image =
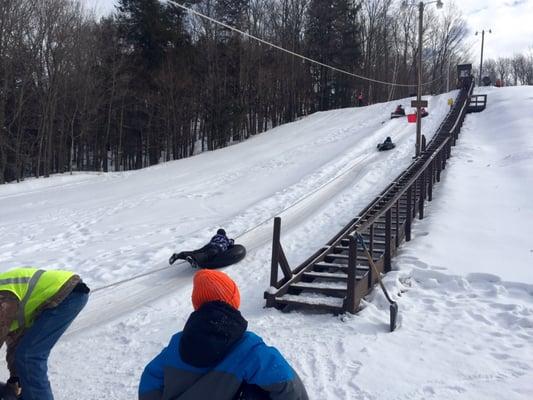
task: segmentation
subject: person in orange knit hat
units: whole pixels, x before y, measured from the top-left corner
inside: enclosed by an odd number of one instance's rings
[[[240,305],[240,294],[236,283],[227,275],[220,271],[204,269],[195,274],[193,282],[192,303],[195,310],[197,310],[205,303],[213,301],[221,301],[231,305],[234,309],[239,309]]]
[[[191,314],[183,330],[172,337],[168,346],[146,366],[140,380],[138,400],[204,399],[215,400],[253,399],[300,400],[309,400],[302,380],[277,349],[267,346],[259,336],[247,330],[248,324],[239,311],[240,303],[240,293],[237,285],[228,275],[220,271],[205,269],[197,272],[193,280],[192,303],[195,311]]]

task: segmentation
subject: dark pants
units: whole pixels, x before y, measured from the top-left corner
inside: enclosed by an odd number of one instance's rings
[[[194,258],[195,261],[199,264],[204,264],[208,262],[218,255],[221,251],[220,247],[216,245],[209,243],[201,248],[193,251],[186,251],[181,253],[186,257],[190,256]]]
[[[15,353],[15,365],[22,389],[23,400],[53,400],[53,395],[47,375],[47,361],[52,348],[86,304],[88,300],[88,293],[73,292],[56,307],[44,310],[29,329],[24,334],[17,346]]]

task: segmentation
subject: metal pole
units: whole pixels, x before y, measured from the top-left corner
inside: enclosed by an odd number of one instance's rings
[[[482,86],[482,79],[483,61],[484,42],[484,36],[485,32],[486,31],[482,30],[482,37],[481,52],[480,71],[479,82],[479,86]]]
[[[447,73],[447,87],[446,91],[449,92],[450,90],[450,79],[451,63],[451,59],[448,60]]]
[[[419,32],[418,45],[419,49],[418,68],[418,75],[417,106],[417,115],[416,138],[416,149],[415,154],[417,158],[420,155],[421,149],[421,95],[422,89],[421,85],[422,81],[422,45],[423,23],[423,19],[424,3],[420,1],[419,6]]]

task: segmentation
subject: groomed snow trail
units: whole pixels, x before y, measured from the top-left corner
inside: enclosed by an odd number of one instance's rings
[[[285,230],[302,222],[355,182],[358,186],[358,208],[370,200],[410,163],[413,144],[414,124],[407,124],[406,119],[388,120],[391,111],[397,102],[356,109],[347,109],[315,114],[300,121],[277,128],[240,144],[221,150],[135,172],[54,177],[49,180],[30,180],[19,185],[0,186],[0,199],[2,218],[0,249],[2,268],[18,265],[34,265],[76,269],[93,288],[124,280],[151,270],[162,270],[173,250],[200,247],[219,226],[223,226],[251,251],[271,241],[272,217],[282,215]],[[170,268],[94,294],[84,312],[70,330],[70,335],[110,321],[157,299],[176,288],[190,285],[191,270],[182,263]],[[448,109],[446,102],[450,94],[431,98],[431,115],[423,120],[429,136],[434,133]],[[387,136],[392,136],[398,147],[394,152],[378,153],[374,147]]]
[[[233,235],[255,228],[241,239],[251,250],[245,261],[226,269],[241,287],[242,310],[251,328],[281,350],[300,373],[313,399],[502,399],[528,399],[532,396],[533,282],[511,282],[510,275],[487,273],[482,265],[466,272],[453,269],[453,261],[443,256],[428,259],[437,247],[446,249],[452,234],[457,242],[474,240],[455,230],[431,240],[437,226],[456,226],[467,216],[475,221],[475,212],[491,214],[490,206],[454,215],[449,213],[470,182],[453,180],[470,171],[469,158],[476,164],[496,155],[479,151],[463,157],[464,146],[481,141],[481,130],[489,141],[501,121],[484,122],[487,114],[468,116],[460,142],[428,209],[428,218],[415,225],[414,240],[404,247],[385,283],[400,297],[401,328],[393,334],[387,332],[388,307],[379,290],[372,293],[360,314],[343,318],[294,312],[287,315],[264,307],[263,293],[269,281],[271,222],[260,223],[283,211],[282,242],[293,267],[323,244],[409,164],[414,141],[414,126],[394,120],[381,124],[398,102],[359,109],[320,113],[223,150],[137,172],[102,176],[79,175],[62,184],[42,180],[7,186],[7,192],[0,191],[0,218],[10,224],[0,229],[0,260],[3,270],[22,262],[48,267],[54,253],[60,267],[67,267],[69,261],[80,260],[81,274],[95,287],[164,266],[171,251],[182,241],[183,248],[202,244],[216,227],[223,226]],[[135,399],[139,376],[145,364],[166,345],[170,336],[182,328],[191,309],[190,299],[192,270],[187,267],[169,269],[107,291],[97,292],[72,329],[52,353],[49,369],[58,400],[107,398],[113,400]],[[508,88],[490,95],[488,113],[504,113],[508,107],[532,109],[533,87],[511,95]],[[431,99],[430,116],[423,122],[432,133],[445,115],[448,94]],[[375,153],[376,143],[390,134],[399,146],[387,154]],[[529,164],[521,162],[518,176],[507,176],[518,184],[533,174]],[[524,136],[533,121],[529,118],[510,128]],[[516,256],[509,270],[524,269],[528,259]],[[479,257],[485,244],[471,242],[472,259]],[[52,230],[72,227],[73,242]],[[475,177],[480,188],[493,178],[480,173]],[[64,215],[64,225],[46,225],[59,213]],[[22,225],[35,231],[34,238],[22,238]],[[30,216],[18,211],[17,204],[33,210]],[[29,252],[17,244],[23,240],[34,248]],[[439,199],[449,193],[452,197],[439,208]],[[54,236],[60,247],[48,252],[45,246],[54,244]],[[524,203],[532,204],[533,196],[530,190]],[[130,208],[115,208],[119,201]],[[530,150],[522,146],[520,155]],[[73,226],[80,215],[80,226]],[[525,271],[513,276],[528,276]],[[97,223],[89,223],[102,214]]]

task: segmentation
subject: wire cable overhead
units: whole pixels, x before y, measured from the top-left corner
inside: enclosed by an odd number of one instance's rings
[[[355,78],[389,86],[404,87],[416,87],[418,84],[402,84],[393,82],[389,82],[367,77],[357,74],[329,65],[292,51],[246,32],[199,12],[189,7],[171,0],[161,0],[162,3],[168,3],[176,6],[192,14],[210,21],[218,25],[266,45],[309,62],[332,70]],[[440,77],[428,82],[422,83],[422,87],[433,83],[440,79]]]

